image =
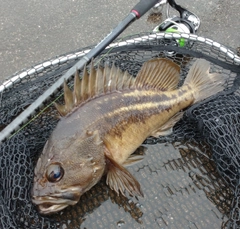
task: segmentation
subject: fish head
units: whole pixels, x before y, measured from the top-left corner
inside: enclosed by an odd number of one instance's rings
[[[101,178],[105,169],[104,145],[99,136],[98,131],[88,131],[79,137],[75,136],[70,138],[66,138],[61,141],[54,140],[53,136],[47,141],[35,168],[34,175],[34,182],[32,190],[32,202],[37,205],[40,213],[43,214],[50,214],[61,210],[69,205],[73,205],[77,203],[83,193],[84,193],[96,184]]]

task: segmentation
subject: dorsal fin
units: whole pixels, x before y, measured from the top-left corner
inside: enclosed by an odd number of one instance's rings
[[[180,67],[171,61],[166,59],[156,58],[144,63],[136,78],[130,75],[127,71],[123,72],[113,64],[111,68],[106,64],[103,69],[100,65],[96,70],[94,66],[93,62],[91,62],[89,72],[87,71],[87,67],[85,65],[81,81],[79,77],[78,71],[76,71],[74,82],[74,88],[73,93],[69,88],[65,81],[64,86],[64,95],[65,105],[54,104],[58,111],[61,116],[64,116],[71,112],[73,108],[79,105],[85,101],[101,94],[116,91],[120,91],[125,89],[134,88],[155,88],[162,91],[175,89],[177,87],[179,80],[179,75]]]
[[[178,65],[171,61],[167,59],[160,58],[156,58],[148,61],[144,63],[141,69],[137,75],[135,85],[138,88],[155,88],[163,91],[176,89],[179,82],[180,74],[179,76],[180,68]]]
[[[103,75],[104,69],[100,66],[98,66],[98,68],[96,72],[96,89],[95,87],[96,92],[95,90],[96,95],[98,95],[103,94],[104,90],[104,80],[105,82]]]
[[[123,72],[113,64],[111,68],[106,64],[103,69],[100,65],[95,70],[93,60],[90,65],[89,74],[85,65],[83,72],[82,79],[80,79],[78,71],[76,71],[74,82],[74,88],[73,93],[69,88],[65,81],[64,86],[64,95],[65,105],[60,105],[55,102],[55,106],[61,116],[64,116],[71,112],[73,108],[79,105],[85,101],[101,94],[110,92],[124,89],[134,85],[135,78],[131,76],[128,72]]]
[[[96,71],[93,64],[93,60],[91,63],[90,70],[89,78],[88,87],[88,98],[90,97],[94,97],[96,89]],[[75,85],[74,86],[75,88]]]
[[[87,100],[89,96],[89,91],[88,93],[89,87],[88,88],[89,80],[89,74],[88,74],[86,66],[85,65],[83,72],[83,74],[81,82],[81,86],[78,88],[76,88],[76,90],[80,90],[81,94],[80,92],[81,97],[81,101],[83,101]],[[74,87],[75,89],[75,84]]]
[[[79,73],[76,69],[76,71],[74,79],[74,89],[73,94],[74,100],[74,104],[79,104],[81,100],[82,96],[81,94],[81,90],[78,89],[81,88],[81,82],[79,77]]]

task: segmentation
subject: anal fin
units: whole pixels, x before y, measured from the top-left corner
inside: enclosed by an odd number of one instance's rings
[[[164,136],[168,135],[172,133],[172,130],[174,126],[183,116],[184,112],[182,111],[180,112],[179,112],[172,117],[163,125],[157,130],[154,131],[151,135],[151,136],[155,137]]]
[[[138,147],[134,153],[128,157],[128,158],[122,165],[126,167],[129,166],[133,165],[140,162],[144,159],[145,155],[145,151],[147,150],[147,147],[143,146],[139,146],[141,147]]]

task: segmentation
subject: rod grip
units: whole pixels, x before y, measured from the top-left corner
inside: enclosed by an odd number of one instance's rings
[[[140,18],[142,16],[155,5],[160,1],[158,0],[142,0],[136,5],[135,6],[131,11],[132,12],[136,14],[137,18]]]

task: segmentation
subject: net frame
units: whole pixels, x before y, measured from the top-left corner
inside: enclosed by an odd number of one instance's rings
[[[130,53],[140,48],[146,55],[144,58],[140,57],[134,59],[141,62],[149,57],[149,47],[151,47],[151,51],[165,53],[167,57],[173,52],[180,51],[183,55],[188,55],[193,52],[195,53],[195,58],[205,58],[214,64],[221,65],[229,75],[229,70],[233,76],[226,84],[226,90],[222,96],[239,96],[239,72],[240,58],[234,52],[222,45],[209,39],[190,34],[145,34],[133,36],[125,40],[121,40],[109,46],[99,58],[99,60],[105,59],[108,61],[114,61],[120,65],[124,68],[128,68],[127,61],[131,61],[131,57],[127,60],[120,59],[118,63],[115,58],[111,59],[111,55],[123,50]],[[44,82],[44,70],[54,68],[48,72],[53,72],[59,76],[70,66],[71,66],[81,57],[91,49],[88,47],[76,52],[64,55],[35,66],[12,77],[7,81],[1,85],[1,96],[4,97],[4,93],[10,93],[16,85],[23,85],[28,79],[36,79],[36,76],[41,76],[40,82]],[[15,219],[13,215],[15,211],[11,210],[16,206],[9,206],[6,202],[6,195],[9,197],[23,187],[29,189],[29,186],[21,186],[26,181],[19,181],[17,189],[9,194],[3,193],[3,185],[1,188],[0,208],[2,213],[1,224],[2,228],[19,228],[19,222],[22,228],[30,228],[34,226],[27,222],[25,216],[20,217],[20,221]],[[238,185],[233,185],[231,189],[235,197],[231,203],[232,209],[228,217],[229,219],[225,225],[227,228],[237,228],[239,223],[237,219],[239,213],[235,210],[238,208]],[[163,142],[174,142],[182,140],[178,137],[178,131],[182,131],[180,123],[175,129],[173,136],[160,139],[149,139],[145,142],[149,144]],[[194,110],[202,104],[197,105],[189,109],[186,114],[186,118],[182,121],[186,127],[192,126],[195,121],[192,117],[196,116],[196,111]],[[17,106],[17,110],[13,109],[13,114],[8,110],[12,117],[16,117],[24,108],[34,101],[40,92],[33,97],[27,97],[28,103]],[[30,157],[34,155],[36,161],[36,155],[44,143],[43,139],[47,139],[47,134],[39,141],[39,145],[35,144],[35,150],[26,154]],[[42,221],[39,225],[50,228],[58,228],[58,223],[51,220],[42,219]],[[17,137],[13,136],[13,140],[18,147],[17,151],[26,150],[21,143],[26,133]],[[6,162],[6,153],[11,151],[3,143],[0,153],[1,163]],[[176,40],[184,38],[188,41],[185,48],[178,48]],[[33,166],[34,161],[30,162],[28,158],[14,158],[15,164],[20,164],[22,160],[27,161],[29,167]],[[203,135],[204,131],[209,133],[209,130],[202,130],[202,133],[198,133],[201,128],[199,127],[195,134],[200,136],[191,136],[195,141]],[[32,220],[37,217],[24,207],[25,213],[27,212]],[[13,120],[11,119],[3,123],[4,119],[0,125],[6,126]],[[1,170],[1,181],[6,180],[3,170]],[[21,199],[30,197],[21,194],[17,197]],[[135,74],[139,66],[137,65],[131,71]],[[220,171],[223,177],[224,182],[229,182],[224,178],[224,173]],[[51,107],[47,112],[52,113]],[[31,135],[31,131],[28,131],[27,135]],[[193,119],[189,124],[188,119]],[[36,88],[30,88],[34,92]],[[45,129],[49,132],[47,125]],[[31,171],[24,172],[31,174]],[[11,102],[14,104],[14,98]],[[207,101],[201,103],[204,105]],[[45,81],[49,81],[47,77]],[[237,130],[233,130],[238,134]],[[53,122],[56,122],[53,117]],[[2,100],[1,106],[4,101]],[[19,172],[17,169],[15,172]],[[101,183],[104,188],[105,186]]]

